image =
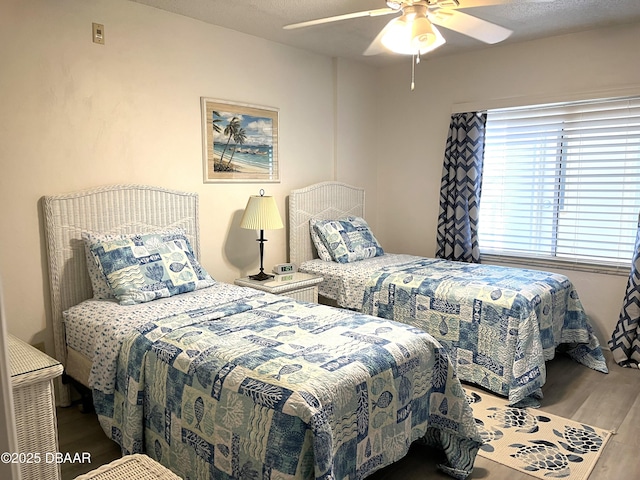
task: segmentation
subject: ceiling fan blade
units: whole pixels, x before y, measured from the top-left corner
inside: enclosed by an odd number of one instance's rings
[[[446,10],[427,15],[429,19],[434,24],[454,31],[476,39],[489,44],[494,44],[503,41],[511,35],[512,31],[503,27],[462,12],[455,10]]]
[[[369,16],[372,17],[385,15],[395,13],[398,11],[390,8],[383,8],[381,9],[357,12],[341,15],[323,18],[296,23],[283,26],[283,29],[294,29],[317,25],[333,22],[356,18]]]
[[[441,8],[452,9],[462,9],[479,7],[499,5],[525,3],[549,3],[557,0],[457,0],[458,5],[449,5],[449,3],[454,3],[448,1],[440,4]]]

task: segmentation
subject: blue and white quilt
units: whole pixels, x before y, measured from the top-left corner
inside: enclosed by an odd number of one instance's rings
[[[446,348],[461,380],[471,382],[508,397],[512,404],[524,401],[531,402],[542,398],[541,388],[546,379],[545,361],[554,358],[557,347],[563,349],[578,362],[598,371],[607,372],[606,362],[575,289],[567,277],[549,272],[423,258],[397,266],[382,268],[370,276],[365,289],[362,312],[406,323],[430,333]]]
[[[454,478],[465,478],[471,471],[481,441],[463,391],[445,351],[431,336],[414,327],[353,312],[257,292],[243,299],[208,307],[202,306],[145,322],[115,341],[120,344],[113,384],[106,379],[102,384],[115,386],[94,388],[94,402],[101,424],[109,436],[121,445],[124,453],[144,452],[186,479],[360,479],[405,456],[411,443],[420,440],[443,450],[447,463],[441,467]]]

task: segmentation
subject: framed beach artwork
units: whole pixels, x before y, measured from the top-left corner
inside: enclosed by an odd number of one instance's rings
[[[278,109],[268,107],[237,103],[202,97],[201,99],[203,139],[204,182],[279,182],[278,145]]]

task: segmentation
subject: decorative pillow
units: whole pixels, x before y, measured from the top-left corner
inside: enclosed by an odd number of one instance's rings
[[[173,232],[136,234],[98,241],[90,244],[90,251],[96,264],[104,276],[114,296],[124,305],[136,304],[191,291],[210,286],[215,282],[196,260],[189,242],[185,235],[178,230]]]
[[[319,258],[323,260],[329,262],[334,260],[317,232],[315,228],[316,223],[320,222],[322,220],[314,219],[310,219],[310,231],[312,240],[318,254]]]
[[[347,263],[382,255],[385,253],[370,230],[368,225],[365,220],[359,217],[348,217],[340,220],[328,220],[316,222],[313,228],[321,239],[331,256],[333,260],[339,263]]]
[[[85,256],[88,274],[92,285],[93,299],[111,299],[115,298],[103,274],[93,256],[90,249],[92,244],[126,238],[130,238],[134,236],[140,235],[140,233],[129,234],[109,233],[100,233],[89,231],[82,231],[81,236],[85,246]],[[185,230],[179,227],[170,227],[172,228],[154,230],[144,233],[154,233],[162,235],[180,235],[185,236]]]

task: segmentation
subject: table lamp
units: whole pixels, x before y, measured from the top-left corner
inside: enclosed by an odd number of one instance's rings
[[[263,266],[264,246],[264,242],[267,241],[264,237],[264,230],[269,229],[279,229],[284,227],[275,201],[273,197],[264,195],[264,190],[260,189],[260,196],[253,195],[249,199],[239,226],[246,229],[260,230],[260,237],[256,240],[260,243],[259,247],[260,257],[260,270],[258,274],[249,276],[251,280],[263,281],[274,277],[273,275],[265,274]]]

